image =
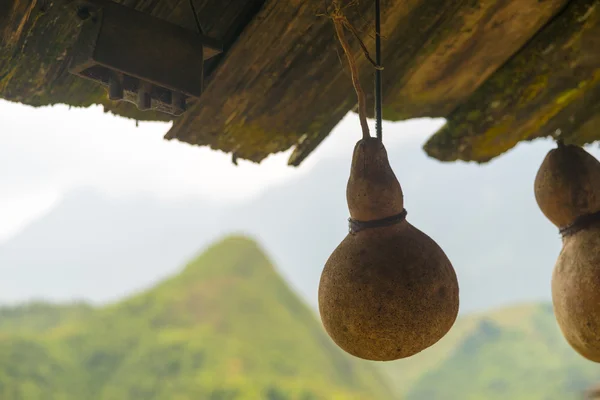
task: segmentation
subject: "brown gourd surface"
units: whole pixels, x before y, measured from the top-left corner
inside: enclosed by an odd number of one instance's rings
[[[456,274],[445,253],[431,238],[404,220],[393,225],[367,229],[354,233],[349,233],[328,259],[322,274],[319,289],[319,309],[325,329],[338,346],[354,356],[369,360],[388,361],[411,356],[433,345],[449,331],[457,317],[459,305],[459,289]],[[390,165],[383,142],[375,138],[367,138],[359,141],[355,147],[347,190],[347,200],[351,218],[361,221],[373,221],[397,215],[404,210],[404,201],[401,187]]]
[[[600,211],[600,162],[582,148],[571,145],[559,145],[559,147],[550,151],[542,163],[535,180],[535,196],[539,207],[547,218],[559,228],[575,227],[562,237],[563,246],[552,275],[552,298],[556,319],[567,342],[582,356],[592,361],[600,362],[600,223],[598,218],[589,218]],[[581,225],[585,219],[589,220],[585,224]]]

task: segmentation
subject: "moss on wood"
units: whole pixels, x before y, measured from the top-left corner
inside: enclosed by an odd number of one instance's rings
[[[534,0],[511,1],[495,0],[485,1],[463,0],[459,1],[432,1],[424,3],[409,21],[402,21],[405,27],[401,36],[395,36],[393,43],[413,43],[409,48],[403,46],[401,52],[393,52],[391,63],[394,69],[386,74],[386,102],[385,113],[386,119],[397,120],[419,117],[445,117],[464,101],[535,34],[542,27],[565,6],[567,0],[538,1]]]
[[[79,26],[74,7],[69,0],[26,1],[18,0],[12,3],[13,10],[0,27],[4,31],[5,45],[0,50],[0,92],[5,99],[38,107],[55,104],[63,104],[80,107],[88,107],[95,104],[102,104],[106,110],[121,116],[142,120],[169,120],[165,115],[153,112],[141,112],[133,105],[125,103],[119,104],[108,100],[104,89],[93,83],[70,75],[67,70],[70,59],[69,52],[78,34]]]
[[[483,162],[512,147],[517,141],[542,136],[559,128],[574,141],[594,140],[590,119],[600,111],[590,111],[590,105],[598,103],[596,69],[600,68],[599,54],[588,49],[600,48],[597,12],[591,7],[599,1],[576,0],[524,47],[531,36],[562,9],[567,0],[488,0],[386,0],[384,5],[384,118],[394,120],[425,116],[449,116],[448,125],[427,144],[428,154],[441,159],[474,159]],[[289,163],[296,166],[317,147],[349,110],[353,109],[357,101],[331,23],[322,17],[324,1],[230,0],[224,8],[222,0],[199,0],[195,1],[206,33],[225,41],[225,54],[209,61],[206,93],[178,120],[166,137],[234,153],[237,157],[259,162],[270,154],[295,148]],[[7,0],[0,3],[0,97],[35,106],[60,103],[81,107],[102,104],[106,111],[137,120],[170,120],[169,115],[139,111],[133,104],[109,102],[103,88],[67,73],[71,48],[79,30],[72,0]],[[195,27],[185,0],[140,0],[132,2],[138,9],[190,28]],[[373,3],[361,0],[345,10],[368,48],[374,48],[372,30]],[[355,40],[354,46],[367,92],[371,93],[373,69],[363,56]]]
[[[582,143],[600,139],[600,130],[593,134],[587,128],[584,141],[579,135],[579,130],[597,114],[596,106],[600,101],[600,53],[593,49],[600,49],[600,2],[596,0],[573,0],[566,9],[549,24],[525,47],[478,89],[470,99],[449,115],[447,124],[426,143],[425,150],[431,156],[445,161],[462,160],[485,162],[505,152],[521,141],[560,134],[566,142]]]
[[[64,104],[79,107],[87,107],[97,104],[103,105],[105,111],[136,120],[167,121],[173,119],[168,115],[152,111],[139,111],[135,105],[124,102],[114,102],[107,99],[105,90],[94,83],[73,76],[68,73],[72,47],[78,35],[80,24],[76,16],[75,2],[71,0],[5,0],[0,7],[0,36],[3,40],[0,50],[0,98],[35,106],[42,106],[54,104]],[[196,5],[204,30],[209,34],[222,39],[229,44],[235,40],[235,36],[240,24],[244,25],[251,9],[261,5],[263,0],[233,0],[225,8],[219,0],[197,0]],[[191,29],[196,29],[188,2],[177,0],[139,0],[133,2],[136,8]],[[214,58],[207,67],[213,67],[218,60]]]
[[[325,138],[333,127],[356,103],[349,75],[340,62],[338,45],[330,22],[316,17],[322,10],[322,2],[267,2],[255,24],[251,24],[214,75],[215,81],[188,115],[176,121],[168,137],[235,152],[238,157],[259,161],[271,153],[295,147],[290,163],[296,165]],[[443,115],[454,108],[482,83],[484,79],[522,46],[530,36],[560,10],[566,0],[553,0],[540,3],[536,0],[479,2],[471,0],[457,1],[391,0],[384,3],[384,83],[385,117],[392,120],[427,115]],[[373,49],[372,24],[373,7],[371,2],[358,2],[358,6],[347,8],[350,19],[357,27],[366,46]],[[360,65],[362,81],[368,93],[372,92],[373,68],[360,53],[360,49],[355,46]],[[496,40],[493,50],[487,45],[489,40]],[[256,48],[259,42],[265,48]],[[448,96],[448,90],[457,95]]]

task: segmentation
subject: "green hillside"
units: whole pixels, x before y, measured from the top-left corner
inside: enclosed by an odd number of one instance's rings
[[[45,332],[57,327],[76,321],[81,322],[92,317],[95,313],[95,309],[84,303],[75,303],[67,305],[57,305],[40,302],[36,302],[14,307],[8,307],[0,308],[0,334],[4,332],[13,334],[18,333],[27,334]]]
[[[410,359],[379,365],[399,393],[407,400],[568,400],[583,399],[583,392],[592,385],[600,382],[600,366],[585,360],[576,354],[567,344],[560,333],[550,305],[520,305],[492,312],[459,319],[451,332],[436,345]]]
[[[325,333],[315,315],[288,287],[256,244],[244,237],[231,237],[210,248],[177,275],[142,293],[108,307],[94,308],[84,304],[58,306],[41,303],[0,309],[0,400],[246,400],[478,400],[578,400],[587,388],[600,382],[600,366],[582,359],[568,346],[559,331],[550,307],[546,305],[522,305],[460,318],[448,335],[433,347],[409,359],[390,363],[372,363],[350,357],[337,348]]]
[[[314,315],[283,282],[263,253],[254,242],[240,237],[231,237],[212,247],[185,268],[182,273],[141,294],[109,307],[95,310],[85,306],[55,307],[41,304],[0,311],[5,320],[0,323],[0,399],[91,400],[159,399],[180,400],[195,399],[219,400],[238,399],[297,400],[336,399],[392,399],[385,381],[372,365],[352,358],[341,352],[326,335]]]

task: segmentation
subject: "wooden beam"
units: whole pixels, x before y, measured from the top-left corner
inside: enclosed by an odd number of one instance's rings
[[[599,111],[588,112],[590,105],[597,103],[593,67],[597,65],[597,52],[576,50],[576,45],[588,50],[597,47],[598,30],[583,34],[586,39],[578,38],[577,29],[550,29],[576,5],[596,3],[591,1],[572,0],[569,7],[546,26],[547,22],[563,9],[566,0],[383,0],[384,67],[384,118],[393,120],[424,116],[450,116],[448,126],[428,146],[429,153],[444,159],[488,159],[510,147],[519,139],[541,136],[553,126],[563,127],[573,139],[592,138]],[[289,163],[297,165],[317,146],[357,102],[346,66],[330,21],[323,16],[325,0],[194,0],[205,33],[225,41],[226,54],[205,65],[208,72],[206,92],[173,126],[167,137],[234,153],[236,157],[259,161],[270,154],[295,148]],[[106,110],[138,120],[167,120],[164,114],[138,111],[132,104],[110,102],[102,88],[67,74],[70,51],[79,29],[71,0],[5,0],[0,5],[0,97],[36,106],[59,103],[81,106],[103,104]],[[194,30],[195,26],[188,0],[127,0],[129,5]],[[373,2],[344,0],[348,17],[369,49],[373,48]],[[541,109],[553,96],[541,101],[544,92],[580,88],[580,84],[585,87],[560,100],[569,104],[562,119],[548,118],[550,111]],[[520,117],[505,139],[499,132],[492,140],[473,139],[511,113]],[[356,40],[351,39],[362,75],[361,79],[369,95],[374,70],[362,54]],[[510,102],[520,100],[521,85],[536,93],[535,101],[522,109],[510,109]],[[520,123],[534,121],[533,116],[544,123],[545,130],[528,134]],[[532,50],[532,42],[524,44],[541,26],[545,26],[541,48]],[[570,70],[560,62],[562,55],[570,60],[580,75],[569,78]],[[560,67],[535,66],[539,58]],[[487,101],[496,108],[483,109]],[[555,42],[556,49],[547,50]],[[595,20],[591,14],[584,18]]]
[[[238,157],[259,162],[269,154],[295,147],[289,164],[297,165],[324,139],[345,114],[355,106],[356,100],[330,21],[316,16],[323,11],[323,1],[283,1],[269,0],[255,21],[250,24],[240,39],[225,58],[203,96],[187,115],[176,121],[166,137],[236,153]],[[434,116],[443,115],[454,108],[480,85],[494,70],[498,68],[565,4],[566,0],[549,0],[541,3],[537,0],[491,0],[480,2],[466,1],[387,0],[383,2],[385,118],[393,120],[427,115]],[[361,38],[368,48],[373,48],[372,34],[373,12],[372,2],[359,2],[358,6],[348,9],[350,19],[362,34]],[[355,43],[364,86],[370,91],[374,69],[365,59]]]
[[[400,26],[391,43],[397,43],[401,51],[392,51],[388,62],[394,69],[385,75],[386,98],[385,117],[394,121],[420,117],[445,117],[463,102],[514,54],[526,44],[536,32],[540,29],[566,5],[569,0],[551,0],[547,1],[529,0],[486,0],[482,1],[463,0],[446,2],[442,8],[435,2],[424,2],[409,20]],[[410,41],[411,36],[417,36],[419,41]],[[431,14],[429,20],[423,17]]]
[[[545,24],[563,9],[568,0],[556,0],[541,2],[537,0],[490,0],[475,2],[467,0],[442,2],[426,1],[414,5],[397,23],[395,29],[384,38],[384,115],[384,120],[395,121],[420,117],[445,117],[471,95],[493,72],[499,68],[515,53]],[[297,146],[289,161],[295,166],[327,136],[323,135],[313,140],[305,140]],[[372,79],[367,75],[364,85],[367,89],[369,111],[373,110],[373,92]]]
[[[270,154],[286,150],[302,142],[326,135],[356,102],[349,75],[344,71],[336,38],[331,21],[323,15],[327,2],[320,0],[268,0],[225,57],[198,102],[182,117],[175,122],[166,137],[234,153],[237,157],[259,162]],[[358,2],[358,6],[346,10],[359,31],[365,32],[372,7],[371,2]],[[401,0],[388,1],[388,7],[395,6],[399,11]],[[364,64],[361,59],[362,70],[368,71]],[[388,29],[392,26],[390,14]]]
[[[425,144],[425,150],[431,156],[444,161],[463,160],[485,162],[515,146],[519,141],[554,135],[560,132],[565,141],[580,144],[600,139],[600,130],[589,127],[597,128],[600,111],[600,0],[572,0],[567,8],[530,41],[528,45],[492,76],[473,95],[470,99],[449,115],[447,124]]]
[[[94,104],[102,104],[106,110],[125,117],[142,120],[168,121],[171,117],[161,113],[139,111],[133,104],[108,101],[104,88],[69,74],[67,68],[71,59],[71,50],[79,32],[80,24],[75,14],[75,0],[2,0],[0,6],[0,38],[2,42],[0,49],[0,97],[34,106],[43,106],[58,103],[81,107],[87,107]],[[236,34],[245,26],[262,5],[265,0],[194,0],[203,28],[208,35],[223,40],[226,48],[230,47],[237,38]],[[127,5],[190,29],[197,29],[188,0],[139,0],[127,1]],[[206,66],[214,69],[219,60],[216,56]]]
[[[0,30],[3,34],[3,45],[0,49],[0,92],[5,99],[35,106],[41,106],[60,103],[76,106],[85,107],[95,104],[103,104],[108,108],[125,111],[129,116],[140,119],[165,119],[153,113],[146,114],[138,111],[131,105],[116,105],[107,100],[104,90],[94,84],[72,76],[67,71],[67,66],[70,61],[69,50],[76,39],[79,27],[74,8],[69,0],[43,1],[8,0],[12,12],[0,22]]]

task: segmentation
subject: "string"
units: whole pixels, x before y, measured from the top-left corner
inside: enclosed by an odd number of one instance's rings
[[[355,234],[361,231],[369,229],[391,226],[399,223],[405,220],[407,215],[406,208],[401,213],[392,216],[377,220],[366,221],[362,221],[350,218],[348,219],[349,225],[349,231],[351,234]]]
[[[381,142],[382,138],[382,107],[381,44],[381,4],[380,0],[375,0],[375,5],[376,17],[375,21],[376,29],[376,58],[375,62],[370,58],[367,50],[356,31],[343,14],[342,9],[338,0],[334,0],[332,4],[333,6],[333,11],[330,15],[334,23],[335,30],[341,45],[348,60],[353,84],[358,98],[358,114],[363,133],[363,139],[370,138],[369,128],[367,122],[366,99],[359,80],[359,74],[355,59],[349,44],[344,33],[344,28],[350,30],[357,38],[365,55],[370,62],[375,65],[376,70],[375,81],[375,104],[376,126],[376,136]]]
[[[366,102],[365,95],[360,83],[359,76],[359,72],[352,51],[344,33],[344,24],[345,18],[340,11],[337,11],[332,17],[336,33],[349,63],[353,85],[357,94],[358,102],[358,110],[359,118],[362,129],[363,139],[371,138],[367,121]]]
[[[561,228],[559,230],[560,235],[563,237],[571,236],[578,232],[589,228],[599,223],[600,223],[600,211],[594,213],[583,215],[575,219],[575,221],[569,225]]]
[[[357,34],[342,13],[338,3],[334,1],[335,9],[332,17],[338,38],[347,57],[349,63],[352,76],[352,80],[358,97],[358,111],[359,117],[363,131],[363,138],[370,138],[368,126],[366,122],[366,117],[365,96],[360,85],[358,69],[350,48],[344,34],[344,26],[352,31],[360,42],[360,39]],[[375,27],[376,35],[375,42],[376,46],[375,75],[375,106],[376,128],[376,136],[378,140],[382,141],[382,77],[381,72],[382,68],[381,33],[381,7],[380,0],[375,0]],[[391,226],[403,222],[406,218],[408,212],[404,208],[399,214],[376,220],[366,221],[362,221],[351,218],[348,219],[349,225],[349,232],[354,235],[361,231],[369,229]],[[361,46],[368,60],[373,63],[365,47],[361,42]]]
[[[376,18],[376,35],[375,39],[376,49],[376,63],[379,68],[376,69],[375,76],[375,105],[376,127],[376,136],[381,142],[382,138],[382,124],[383,120],[382,113],[382,71],[381,64],[382,66],[381,53],[381,9],[380,0],[375,0]]]

